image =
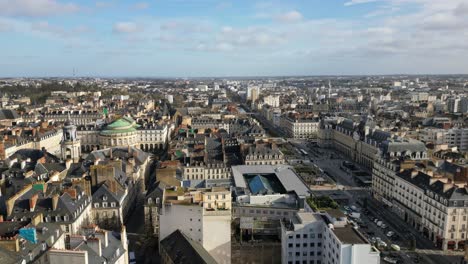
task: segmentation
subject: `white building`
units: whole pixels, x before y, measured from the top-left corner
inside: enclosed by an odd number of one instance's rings
[[[78,128],[77,135],[81,142],[81,152],[89,152],[98,149],[102,149],[110,147],[126,147],[130,146],[139,148],[145,151],[152,151],[158,149],[162,149],[167,144],[171,129],[170,124],[152,124],[144,126],[139,126],[131,117],[124,117],[114,121],[106,126],[101,128],[90,126],[82,126]]]
[[[351,226],[347,224],[345,218],[335,218],[328,213],[322,214],[311,212],[301,212],[288,222],[282,222],[281,230],[282,250],[282,263],[289,264],[302,263],[335,264],[376,264],[380,263],[380,252],[367,241],[364,236]]]
[[[307,138],[316,138],[317,136],[320,122],[319,119],[302,119],[292,118],[288,116],[283,116],[280,122],[280,126],[285,130],[289,137],[306,139]]]
[[[264,103],[271,106],[272,107],[279,107],[280,103],[280,96],[276,95],[269,95],[263,98],[264,102]]]
[[[419,140],[437,145],[447,144],[449,148],[455,147],[462,152],[468,151],[468,128],[454,128],[446,130],[444,129],[436,129],[426,128],[428,129],[421,130],[418,134]]]
[[[210,189],[197,189],[192,190],[176,189],[166,189],[164,199],[164,203],[160,217],[160,222],[159,241],[161,241],[175,231],[179,230],[202,245],[218,263],[231,263],[231,195],[229,190],[224,188],[212,188]]]

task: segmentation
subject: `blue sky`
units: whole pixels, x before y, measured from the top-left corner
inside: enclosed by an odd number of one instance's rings
[[[300,0],[281,1],[231,0],[144,0],[140,1],[114,0],[0,0],[0,76],[71,76],[74,68],[78,76],[128,76],[171,77],[212,76],[301,75],[341,74],[452,73],[468,73],[468,0]]]

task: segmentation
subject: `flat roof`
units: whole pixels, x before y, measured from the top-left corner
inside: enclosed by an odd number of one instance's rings
[[[317,214],[309,212],[298,212],[297,214],[298,220],[302,223],[308,223],[312,222],[321,221],[322,219]]]
[[[344,227],[339,227],[335,228],[332,230],[338,238],[343,244],[368,244],[368,243],[358,232],[358,231],[354,229],[351,225],[348,225]]]
[[[297,196],[304,197],[309,196],[309,189],[301,180],[298,175],[294,172],[290,166],[282,165],[275,166],[269,165],[240,165],[238,166],[232,166],[232,172],[235,186],[238,187],[247,189],[249,188],[244,175],[260,174],[261,175],[271,174],[275,174],[277,178],[283,186],[286,192],[296,192]]]

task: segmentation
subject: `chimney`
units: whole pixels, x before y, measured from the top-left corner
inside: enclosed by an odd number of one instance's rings
[[[69,194],[72,199],[75,200],[77,197],[77,193],[76,189],[72,188],[66,188],[68,189],[64,189],[63,192]]]
[[[101,257],[102,255],[102,249],[101,242],[100,238],[93,237],[89,237],[87,240],[87,245],[96,252],[97,255]]]
[[[21,163],[21,170],[24,170],[26,166],[26,160],[22,160]]]
[[[38,199],[38,195],[36,192],[34,195],[33,194],[29,200],[29,204],[30,212],[34,212],[35,207]]]
[[[446,192],[453,187],[455,186],[450,182],[448,183],[444,183],[443,187],[443,191],[444,193]]]
[[[431,185],[438,181],[439,181],[439,179],[434,177],[432,178],[430,178],[429,185]]]
[[[125,225],[122,225],[121,230],[121,240],[123,248],[127,251],[128,250],[128,246],[127,237],[126,229]]]
[[[94,165],[98,165],[100,161],[100,159],[98,158],[94,161]]]
[[[70,169],[72,162],[72,160],[71,159],[67,159],[65,162],[65,166],[67,170]]]
[[[52,210],[54,210],[54,212],[57,208],[59,199],[59,195],[58,194],[54,194],[52,197]]]
[[[109,186],[108,186],[110,191],[115,194],[116,194],[117,190],[117,188],[115,180],[111,179],[112,180],[108,180]]]
[[[411,173],[411,178],[412,178],[416,177],[419,173],[420,172],[416,170],[412,170]]]
[[[95,232],[96,239],[97,238],[99,238],[103,247],[106,248],[108,247],[108,231],[104,230],[99,230]]]

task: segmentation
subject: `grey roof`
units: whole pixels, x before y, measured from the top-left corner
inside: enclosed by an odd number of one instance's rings
[[[173,263],[184,264],[205,264],[203,263],[211,264],[215,264],[217,263],[213,257],[205,250],[201,244],[193,240],[187,236],[179,230],[176,230],[168,236],[162,240],[160,244],[162,248],[167,254],[169,256]]]
[[[413,152],[423,152],[427,151],[427,149],[424,143],[420,141],[412,139],[408,139],[399,138],[395,139],[387,140],[383,142],[382,143],[382,148],[384,152],[384,153],[393,152],[404,152],[408,151]]]
[[[11,119],[16,119],[20,118],[16,110],[8,109],[0,109],[0,120]]]
[[[405,171],[398,173],[397,176],[403,179],[408,182],[409,182],[423,190],[428,190],[439,195],[440,196],[445,198],[451,201],[457,200],[458,201],[467,201],[465,204],[468,206],[468,193],[466,188],[459,188],[455,185],[452,186],[444,191],[444,182],[437,180],[431,184],[432,177],[422,172],[418,171],[416,175],[412,177],[412,170],[405,170]],[[464,204],[459,204],[462,206]]]

